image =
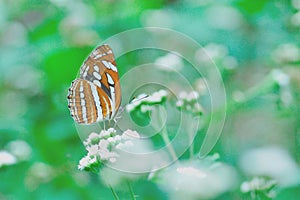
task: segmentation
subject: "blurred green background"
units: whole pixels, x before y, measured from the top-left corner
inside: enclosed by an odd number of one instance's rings
[[[267,1],[235,0],[214,1],[210,0],[159,0],[155,1],[141,0],[104,0],[100,1],[70,0],[52,0],[48,1],[32,0],[0,0],[0,146],[2,154],[0,158],[0,199],[114,199],[111,192],[96,175],[77,170],[78,161],[85,154],[85,150],[75,128],[74,123],[69,114],[66,97],[68,87],[77,74],[80,66],[92,49],[109,37],[129,29],[149,26],[169,28],[185,34],[217,54],[216,60],[223,78],[227,94],[228,104],[226,122],[221,137],[213,151],[220,154],[220,160],[234,168],[239,176],[238,184],[232,191],[228,191],[215,198],[224,199],[250,199],[251,195],[244,194],[239,187],[244,181],[248,181],[257,174],[254,168],[263,165],[277,166],[275,180],[281,184],[281,177],[289,177],[294,180],[286,178],[274,199],[297,199],[300,195],[299,179],[300,143],[300,51],[299,47],[300,31],[300,0]],[[167,191],[145,178],[132,183],[138,199],[169,199]],[[121,199],[131,199],[127,189],[116,188]],[[14,153],[18,158],[16,162],[5,163],[10,157],[3,152]],[[218,57],[220,49],[226,51],[227,61],[222,56]],[[129,57],[127,62],[135,64],[135,57]],[[199,149],[201,136],[195,144],[195,148]],[[120,70],[121,77],[126,70]],[[255,158],[261,155],[263,160]],[[247,156],[245,162],[244,151]]]

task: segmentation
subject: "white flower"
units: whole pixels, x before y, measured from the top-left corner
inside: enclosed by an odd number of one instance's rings
[[[179,99],[176,103],[177,108],[178,107],[182,107],[184,104],[183,100]]]
[[[148,98],[148,95],[147,95],[143,93],[139,95],[134,99],[130,102],[131,103],[127,105],[126,108],[127,112],[130,112],[134,110],[142,103],[145,98]]]
[[[251,191],[260,190],[264,190],[268,189],[276,184],[276,181],[272,180],[267,180],[263,178],[257,177],[256,177],[251,180],[252,181],[244,182],[242,183],[240,188],[243,193],[246,193]]]
[[[197,100],[199,96],[198,92],[194,91],[192,91],[188,93],[185,91],[183,91],[179,93],[179,99],[189,101]]]
[[[263,194],[267,197],[272,199],[276,197],[276,192],[274,189],[274,188],[276,185],[277,184],[275,180],[266,180],[265,178],[255,177],[250,181],[247,181],[242,183],[240,187],[241,192],[245,193],[249,193],[250,192],[252,198],[255,199],[256,199],[256,195],[258,191],[259,192]]]
[[[169,93],[165,90],[162,89],[158,91],[153,93],[152,95],[141,94],[136,98],[129,104],[126,107],[127,112],[131,112],[137,109],[139,109],[144,113],[152,110],[152,106],[156,104],[160,104],[164,101],[168,94]]]
[[[109,144],[108,140],[102,139],[101,141],[100,139],[98,146],[102,148],[103,149],[107,149],[109,145]]]
[[[182,69],[183,65],[183,62],[181,57],[175,53],[169,53],[164,56],[157,59],[156,58],[155,64],[157,64],[160,69],[168,71],[174,70],[178,70]]]
[[[115,150],[120,149],[127,146],[133,145],[133,144],[130,140],[134,138],[139,138],[139,134],[135,131],[130,130],[126,130],[122,135],[113,135],[117,132],[114,128],[110,128],[107,130],[102,130],[99,135],[98,133],[96,136],[93,132],[91,137],[90,135],[87,139],[100,138],[99,142],[96,144],[90,144],[86,146],[87,154],[86,156],[82,158],[79,162],[78,169],[82,170],[85,169],[89,169],[89,166],[90,168],[92,164],[97,164],[98,162],[98,165],[93,165],[93,169],[95,167],[100,167],[101,163],[105,162],[109,161],[108,162],[112,163],[116,162],[119,155]]]
[[[88,167],[90,159],[90,157],[88,156],[86,156],[82,158],[79,162],[78,168],[79,170],[83,170],[84,168]]]
[[[109,160],[111,158],[120,157],[118,156],[120,155],[115,152],[111,152],[106,149],[101,149],[100,148],[99,153],[101,160]]]
[[[91,157],[88,155],[84,157],[79,161],[78,169],[81,170],[85,169],[85,168],[89,167],[93,164],[97,162],[97,158],[95,157]]]
[[[115,141],[116,140],[112,137],[110,137],[106,140],[110,143],[114,143]]]
[[[236,58],[235,58],[231,56],[227,56],[223,59],[222,64],[224,67],[225,68],[229,70],[232,69],[236,68],[238,66],[238,62],[237,62]]]
[[[99,138],[99,134],[98,134],[94,132],[92,132],[84,142],[83,142],[85,146],[92,145],[95,140],[96,142]]]
[[[299,27],[300,25],[300,13],[298,10],[298,12],[292,15],[290,19],[292,25],[297,26],[295,27]]]
[[[119,135],[115,135],[117,136],[114,136],[115,141],[121,141],[122,139],[123,138]]]
[[[199,96],[198,92],[194,91],[190,92],[187,96],[187,101],[197,100]]]
[[[109,162],[114,163],[117,161],[115,157],[113,157],[109,159]]]
[[[0,151],[0,167],[4,166],[5,165],[12,165],[18,162],[17,161],[17,160],[15,156],[10,153],[6,151]]]
[[[163,98],[167,97],[168,93],[166,90],[160,90],[156,92],[154,92],[154,93],[143,100],[144,102],[153,103],[159,103],[163,101]]]
[[[290,80],[289,76],[281,70],[277,69],[274,69],[273,71],[272,69],[272,73],[271,71],[273,79],[279,84],[277,85],[284,86],[285,86],[289,84]]]
[[[116,149],[125,149],[129,147],[133,146],[133,142],[131,141],[125,141],[124,143],[120,143],[116,145]]]
[[[298,0],[292,0],[291,3],[294,8],[298,10],[300,9],[300,1]]]
[[[237,176],[235,171],[229,166],[225,164],[219,162],[215,163],[216,162],[210,163],[205,160],[195,160],[181,163],[176,166],[163,170],[158,176],[160,184],[166,189],[170,196],[170,199],[213,199],[224,192],[232,190],[236,186],[237,182]]]
[[[183,91],[179,93],[177,102],[176,103],[177,108],[179,108],[183,110],[185,110],[194,114],[199,115],[197,114],[202,114],[203,108],[202,110],[202,106],[198,103],[199,93],[195,91],[188,92],[184,91]]]
[[[45,183],[50,181],[54,178],[56,174],[54,169],[49,165],[44,163],[38,162],[36,163],[34,163],[29,169],[25,178],[25,183],[27,187],[31,190],[33,190],[37,188],[40,184]]]
[[[211,63],[211,60],[214,60],[223,58],[228,54],[228,50],[227,47],[224,46],[219,44],[211,43],[205,46],[205,47],[198,50],[195,55],[196,60],[201,63]]]
[[[140,138],[140,134],[139,136],[138,132],[128,129],[125,131],[124,131],[123,135],[122,135],[124,139],[136,138]]]
[[[91,146],[87,146],[86,148],[88,152],[89,157],[90,156],[94,156],[97,155],[99,146],[97,145],[93,145]]]
[[[300,183],[300,171],[297,165],[293,159],[287,151],[281,148],[277,147],[265,147],[249,150],[241,155],[240,164],[243,171],[247,174],[253,176],[267,176],[272,178],[277,181],[280,186],[291,186]]]
[[[230,6],[220,5],[216,5],[207,8],[204,18],[208,20],[209,22],[209,26],[213,27],[214,28],[221,29],[229,31],[233,31],[240,28],[243,23],[243,16],[239,11],[239,10],[234,7]]]
[[[274,60],[280,63],[290,62],[294,62],[300,59],[300,50],[295,44],[287,43],[288,44],[283,44],[278,47],[273,53],[273,56]]]
[[[7,146],[7,150],[13,154],[19,161],[26,160],[28,160],[31,155],[31,153],[32,151],[30,146],[24,141],[20,140],[17,140],[9,142]]]
[[[153,106],[147,105],[141,105],[141,112],[145,113],[153,110]]]
[[[111,135],[116,133],[116,130],[114,128],[110,128],[107,130],[102,130],[100,133],[100,138],[102,138],[106,137],[111,136]]]
[[[200,78],[196,80],[194,84],[196,91],[200,94],[198,95],[203,95],[207,93],[207,89],[206,82],[205,78]]]
[[[200,170],[193,167],[180,167],[176,169],[176,171],[182,174],[189,176],[194,176],[198,178],[203,178],[207,176],[207,174]]]

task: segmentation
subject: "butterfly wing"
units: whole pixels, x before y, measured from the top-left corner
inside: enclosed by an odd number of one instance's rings
[[[88,81],[101,88],[104,93],[110,98],[111,106],[109,117],[110,119],[115,115],[119,108],[121,101],[121,91],[118,72],[116,65],[115,60],[113,53],[111,49],[108,45],[103,45],[96,48],[85,61],[81,67],[80,74],[80,78]]]
[[[69,88],[69,92],[67,97],[68,99],[68,106],[70,110],[71,115],[76,122],[82,124],[90,124],[98,121],[102,121],[110,118],[111,104],[112,106],[111,100],[106,94],[106,92],[100,87],[98,87],[94,84],[86,80],[81,79],[77,79],[73,81],[71,87]]]

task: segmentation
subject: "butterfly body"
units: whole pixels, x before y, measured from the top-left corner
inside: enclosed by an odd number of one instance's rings
[[[121,100],[121,91],[118,72],[111,48],[107,45],[103,45],[96,48],[84,62],[80,69],[80,77],[72,82],[67,98],[68,98],[68,105],[71,115],[76,122],[80,124],[88,124],[111,119],[115,116],[120,106]]]

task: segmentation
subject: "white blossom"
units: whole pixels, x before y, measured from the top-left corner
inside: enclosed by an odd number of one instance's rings
[[[228,48],[223,45],[213,43],[207,44],[205,47],[198,50],[195,55],[197,61],[201,63],[210,63],[212,59],[213,60],[224,58],[228,53]]]
[[[18,162],[17,161],[17,160],[15,156],[10,153],[6,151],[0,151],[0,167],[4,166],[5,165],[12,165]]]
[[[250,193],[253,199],[256,199],[256,193],[259,192],[263,193],[263,194],[269,198],[275,198],[276,196],[276,191],[273,189],[276,184],[277,184],[275,180],[268,180],[264,178],[259,177],[255,177],[250,181],[246,181],[241,184],[240,188],[241,192],[246,193]]]
[[[290,19],[292,25],[297,26],[295,27],[299,27],[300,25],[300,13],[298,10],[298,12],[292,15]]]
[[[134,145],[130,140],[134,138],[139,138],[139,134],[135,131],[130,130],[126,130],[122,135],[115,135],[117,131],[113,128],[109,128],[108,130],[103,130],[98,134],[92,133],[85,142],[87,152],[87,155],[82,158],[79,162],[78,169],[81,170],[85,169],[89,169],[89,167],[99,167],[101,163],[109,162],[113,163],[116,162],[119,155],[116,150],[127,146]],[[94,144],[89,142],[96,138],[100,138],[98,143]]]
[[[29,190],[33,190],[37,188],[40,184],[50,182],[57,174],[54,168],[49,165],[45,163],[39,162],[35,162],[28,170],[27,175],[25,178],[25,182],[26,186]]]
[[[169,53],[164,56],[157,59],[156,58],[155,64],[157,64],[160,69],[168,71],[175,70],[181,70],[184,65],[181,57],[175,53]]]
[[[147,105],[141,105],[141,112],[145,113],[153,110],[153,106]]]
[[[116,132],[117,131],[113,128],[109,128],[108,130],[102,130],[100,133],[100,138],[103,138],[112,135],[110,134],[115,134]]]
[[[95,141],[99,139],[99,134],[98,134],[94,132],[92,132],[84,142],[83,142],[85,146],[90,145],[94,142],[92,141]]]
[[[182,199],[215,199],[219,195],[225,192],[233,189],[237,183],[237,175],[233,168],[225,164],[218,162],[207,162],[207,160],[193,160],[191,161],[181,162],[181,163],[169,168],[162,171],[158,174],[159,182],[166,190],[169,194],[171,199],[177,200]]]
[[[89,157],[90,156],[94,156],[97,155],[98,151],[98,145],[90,145],[92,146],[87,146],[86,148],[88,152]]]
[[[84,168],[88,167],[88,166],[90,163],[90,157],[88,156],[86,156],[82,158],[79,162],[78,168],[79,170],[83,170]]]
[[[139,136],[138,132],[128,129],[125,131],[124,131],[123,135],[122,135],[124,139],[136,138],[140,138],[140,134]]]
[[[270,177],[277,181],[279,186],[290,186],[295,185],[300,183],[300,171],[297,165],[289,153],[285,150],[279,147],[261,147],[263,148],[258,148],[250,150],[241,154],[240,165],[242,169],[247,175],[256,176],[265,176]]]
[[[177,107],[181,107],[185,104],[184,103],[181,99],[177,101],[176,104]]]
[[[28,160],[31,155],[32,150],[30,146],[24,141],[20,140],[17,140],[9,142],[7,146],[7,150],[11,153],[20,161],[24,160]]]
[[[127,149],[125,148],[129,147],[133,146],[133,142],[131,141],[125,141],[124,143],[120,143],[116,145],[116,149]]]
[[[295,44],[287,43],[279,46],[278,47],[273,53],[273,59],[279,63],[292,62],[294,62],[300,59],[300,50]]]
[[[272,180],[267,180],[263,178],[257,177],[256,177],[251,180],[252,181],[247,181],[242,183],[240,188],[243,193],[246,193],[252,191],[259,190],[263,190],[268,189],[276,184],[276,181]]]
[[[181,91],[178,96],[178,100],[176,102],[176,107],[181,109],[184,110],[185,110],[194,114],[202,114],[203,109],[201,105],[198,103],[199,93],[196,91],[187,92],[185,91]]]
[[[284,86],[285,86],[289,84],[290,80],[289,76],[281,70],[277,69],[274,69],[273,71],[272,69],[272,73],[271,71],[273,79],[279,84],[277,85]]]
[[[200,170],[193,167],[180,167],[176,169],[176,171],[182,174],[189,176],[194,176],[198,178],[203,178],[207,176],[207,174]]]
[[[151,111],[153,107],[153,105],[163,103],[164,99],[167,97],[168,93],[166,90],[161,89],[161,90],[155,92],[151,95],[141,94],[136,97],[131,103],[126,106],[126,108],[127,112],[131,112],[137,109],[139,109],[144,113],[148,111]]]
[[[109,144],[109,141],[107,140],[100,140],[99,143],[98,147],[99,146],[102,148],[107,149]]]
[[[204,78],[200,78],[198,79],[194,82],[194,86],[196,90],[199,94],[199,95],[203,95],[207,93],[206,79]]]

